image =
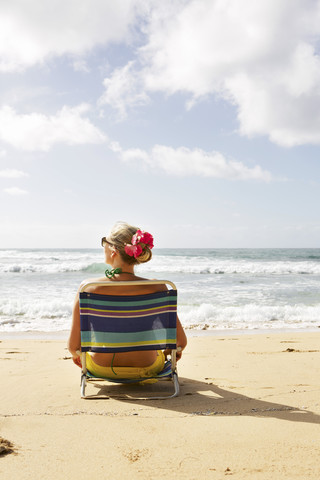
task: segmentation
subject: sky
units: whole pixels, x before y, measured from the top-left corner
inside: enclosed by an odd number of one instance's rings
[[[116,221],[125,221],[154,234],[156,248],[320,248],[320,55],[320,0],[160,0],[93,0],[1,0],[0,10],[0,248],[98,248],[100,240]]]

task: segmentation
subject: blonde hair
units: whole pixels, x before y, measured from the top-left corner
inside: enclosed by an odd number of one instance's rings
[[[113,244],[123,261],[129,264],[138,264],[147,262],[152,259],[152,254],[151,250],[148,245],[145,245],[141,254],[136,258],[129,256],[125,251],[125,244],[131,244],[133,235],[137,232],[138,228],[127,223],[123,222],[117,222],[112,228],[107,238],[110,243]]]

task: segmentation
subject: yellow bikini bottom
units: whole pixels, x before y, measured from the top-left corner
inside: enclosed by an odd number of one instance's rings
[[[136,379],[150,377],[155,376],[164,369],[165,357],[163,351],[159,350],[157,352],[157,357],[154,363],[148,366],[144,367],[120,367],[122,366],[105,367],[98,365],[94,362],[89,352],[86,353],[86,364],[88,371],[92,374],[97,377],[115,379],[123,378],[130,379]],[[152,379],[151,380],[147,380],[144,382],[152,383],[158,380]]]

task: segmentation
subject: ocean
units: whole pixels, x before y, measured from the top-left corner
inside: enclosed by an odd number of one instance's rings
[[[179,317],[185,329],[192,330],[218,332],[278,330],[307,330],[320,328],[320,249],[154,249],[152,262],[137,267],[137,274],[148,278],[169,279],[178,286]],[[0,309],[0,333],[45,332],[49,333],[66,331],[70,329],[73,300],[78,287],[83,279],[104,276],[103,249],[1,249],[0,254],[0,282],[1,286]]]

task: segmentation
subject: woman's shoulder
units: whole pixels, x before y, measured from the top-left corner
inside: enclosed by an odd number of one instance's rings
[[[138,276],[134,279],[137,281],[145,281],[149,283],[150,281],[150,286],[153,290],[154,291],[164,291],[168,290],[165,281],[162,283],[153,283],[155,282],[159,282],[159,279],[154,279],[139,277]],[[145,286],[148,287],[149,287],[147,283]],[[160,281],[162,281],[161,279]],[[137,288],[139,288],[138,286]]]
[[[105,277],[101,277],[97,278],[90,278],[84,279],[81,283],[79,287],[79,291],[80,290],[86,285],[89,284],[93,284],[98,282],[101,283],[106,283],[110,281],[110,280]],[[86,291],[92,291],[97,287],[93,285],[92,285],[88,286],[86,289]]]

